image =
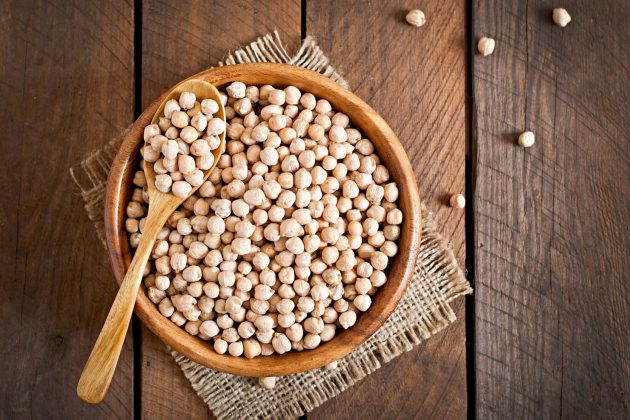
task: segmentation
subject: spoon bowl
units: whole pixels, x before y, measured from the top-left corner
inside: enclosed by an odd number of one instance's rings
[[[98,403],[104,398],[112,379],[132,314],[142,279],[142,275],[158,235],[168,218],[199,187],[193,187],[187,197],[180,198],[170,193],[161,193],[155,186],[155,174],[151,163],[144,162],[143,166],[147,183],[147,190],[149,197],[148,214],[141,238],[133,258],[119,289],[106,320],[83,371],[77,386],[77,393],[81,399],[89,403]],[[210,83],[197,79],[189,79],[175,86],[163,99],[152,119],[152,123],[157,123],[163,112],[166,102],[179,96],[184,91],[195,93],[198,100],[207,99],[214,99],[219,106],[219,111],[214,115],[225,122],[225,113],[218,90]],[[216,165],[225,148],[225,131],[220,136],[220,146],[213,151],[214,161],[213,166],[204,172],[204,182]]]

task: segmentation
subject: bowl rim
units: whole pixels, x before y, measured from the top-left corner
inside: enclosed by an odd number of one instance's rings
[[[419,192],[414,172],[406,152],[394,132],[378,113],[357,96],[321,74],[310,70],[288,64],[266,63],[248,63],[212,68],[193,75],[186,80],[196,78],[208,81],[219,88],[232,81],[250,78],[264,79],[277,78],[280,73],[288,79],[284,85],[292,84],[301,89],[302,80],[316,84],[306,89],[318,97],[329,100],[334,108],[359,117],[351,117],[353,125],[365,133],[364,126],[369,125],[378,132],[377,136],[369,136],[382,159],[396,162],[396,168],[388,164],[392,178],[399,187],[399,202],[405,213],[399,242],[399,252],[390,264],[387,283],[375,294],[372,305],[366,312],[359,314],[356,324],[350,329],[341,331],[331,340],[312,350],[286,353],[282,355],[261,356],[251,359],[215,353],[211,344],[187,333],[184,329],[165,319],[148,297],[145,286],[141,285],[134,310],[142,322],[165,343],[181,354],[206,367],[232,374],[247,376],[283,376],[317,368],[342,358],[358,347],[380,328],[397,306],[411,280],[420,246],[421,222],[421,208]],[[136,169],[143,129],[151,120],[158,106],[171,87],[143,111],[137,119],[123,135],[123,140],[111,166],[106,189],[105,208],[105,222],[106,242],[116,280],[120,284],[131,259],[124,223],[125,207],[133,187],[130,181]],[[396,282],[389,277],[396,274]]]

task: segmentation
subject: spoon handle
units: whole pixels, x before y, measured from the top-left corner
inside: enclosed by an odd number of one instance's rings
[[[125,276],[89,358],[86,363],[77,386],[77,394],[83,401],[94,404],[99,403],[104,398],[110,385],[125,338],[146,264],[152,251],[156,238],[164,223],[159,223],[159,217],[153,217],[150,208],[145,228],[133,259]]]

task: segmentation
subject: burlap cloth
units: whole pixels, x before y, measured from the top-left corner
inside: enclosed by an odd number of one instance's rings
[[[214,371],[189,360],[175,351],[171,352],[195,391],[201,396],[215,416],[220,419],[281,418],[299,417],[339,394],[386,363],[429,338],[456,320],[456,316],[448,302],[472,291],[447,242],[437,231],[433,215],[423,208],[421,249],[411,284],[395,311],[382,327],[359,348],[341,360],[336,370],[319,369],[280,378],[274,390],[266,390],[258,386],[257,380]],[[253,62],[284,62],[311,69],[327,76],[347,88],[347,82],[329,65],[329,61],[311,37],[306,38],[298,52],[292,57],[288,55],[281,43],[278,34],[274,33],[261,38],[241,49],[230,54],[219,65]],[[88,216],[95,225],[98,236],[104,241],[103,223],[104,197],[107,174],[119,142],[120,136],[89,155],[70,172],[80,189]]]

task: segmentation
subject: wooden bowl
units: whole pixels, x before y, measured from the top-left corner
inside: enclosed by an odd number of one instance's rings
[[[359,316],[355,326],[341,332],[332,340],[313,350],[287,353],[283,355],[261,356],[251,359],[217,354],[209,343],[191,335],[162,316],[155,305],[150,301],[143,286],[138,295],[135,310],[141,321],[163,341],[178,352],[207,367],[228,373],[249,376],[282,376],[316,368],[343,357],[359,346],[379,328],[391,314],[400,300],[412,276],[419,248],[420,234],[420,200],[414,173],[408,158],[399,140],[384,120],[370,107],[359,98],[329,79],[312,71],[284,64],[256,63],[214,68],[190,77],[206,80],[221,89],[233,81],[240,81],[250,85],[296,86],[317,96],[329,100],[335,110],[346,113],[354,126],[373,142],[377,151],[400,189],[399,204],[404,216],[399,243],[399,251],[388,267],[388,282],[375,294],[371,308]],[[143,129],[151,120],[162,99],[158,99],[146,109],[127,132],[109,173],[105,205],[105,224],[108,249],[116,278],[119,284],[131,260],[127,236],[124,227],[125,209],[133,189],[132,179],[137,167],[139,152],[143,139]]]

